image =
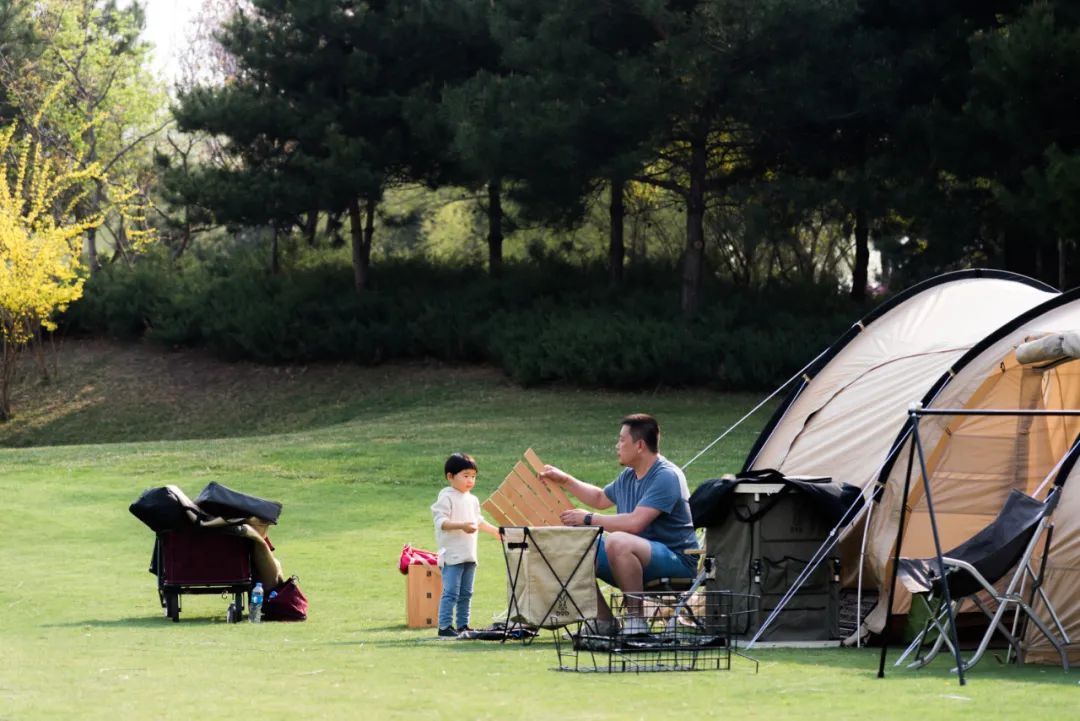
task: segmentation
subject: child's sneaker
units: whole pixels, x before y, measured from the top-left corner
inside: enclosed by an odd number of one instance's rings
[[[448,638],[457,637],[458,633],[451,627],[444,628],[440,628],[438,631],[438,636]]]
[[[474,631],[473,629],[467,625],[463,625],[456,629],[458,634],[461,634]]]

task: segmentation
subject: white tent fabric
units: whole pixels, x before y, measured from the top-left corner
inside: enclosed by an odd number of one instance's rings
[[[921,398],[937,378],[978,341],[1016,315],[1056,295],[1050,288],[1021,281],[1019,276],[983,277],[964,272],[935,278],[870,323],[856,325],[861,330],[808,381],[746,467],[751,468],[775,468],[789,475],[820,475],[862,487],[874,480],[878,469],[905,422],[908,404]]]

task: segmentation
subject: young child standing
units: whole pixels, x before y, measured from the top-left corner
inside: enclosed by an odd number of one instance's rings
[[[477,530],[482,530],[498,538],[498,529],[485,521],[481,515],[479,501],[471,492],[476,482],[477,466],[472,457],[463,453],[455,453],[448,458],[443,469],[449,486],[441,490],[431,509],[435,526],[437,546],[440,550],[443,590],[439,606],[438,633],[439,637],[453,637],[469,629],[468,625],[477,559]],[[457,627],[453,625],[453,617],[456,612]]]

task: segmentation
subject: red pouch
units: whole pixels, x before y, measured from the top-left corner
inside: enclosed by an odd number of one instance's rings
[[[399,571],[404,575],[408,575],[408,566],[413,565],[425,565],[438,566],[438,560],[437,553],[415,548],[406,542],[403,547],[399,561]]]
[[[308,601],[298,585],[298,577],[294,575],[272,590],[268,596],[262,607],[262,618],[266,621],[303,621],[307,619]]]

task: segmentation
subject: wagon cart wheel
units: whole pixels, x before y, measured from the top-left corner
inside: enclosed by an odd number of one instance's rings
[[[170,618],[175,622],[179,622],[180,605],[179,604],[179,593],[175,591],[170,591],[166,590],[164,592],[166,611],[166,616]]]
[[[243,618],[243,593],[235,593],[233,602],[229,605],[227,617],[227,622],[231,624],[234,623],[239,623]]]

